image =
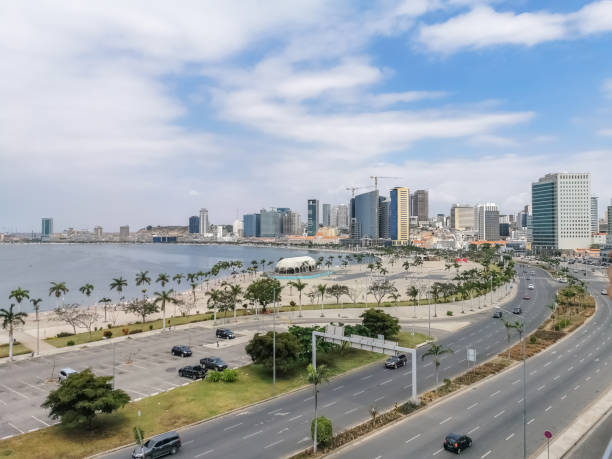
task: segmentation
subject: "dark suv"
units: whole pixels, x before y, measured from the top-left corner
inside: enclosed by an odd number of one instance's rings
[[[472,445],[472,439],[466,435],[452,433],[447,435],[444,441],[443,446],[445,450],[451,451],[460,454],[461,451],[464,450]]]
[[[522,311],[521,307],[514,307],[512,311],[514,315],[515,314],[519,315],[523,312]]]
[[[402,354],[399,355],[390,357],[386,360],[385,365],[386,368],[393,368],[397,369],[399,367],[406,365],[407,361],[407,359],[406,355]]]
[[[494,312],[492,317],[495,318],[502,318],[503,314],[502,311],[497,310],[497,311]]]
[[[137,459],[151,459],[161,457],[170,454],[176,454],[181,446],[181,440],[177,432],[172,431],[153,437],[141,446],[134,449],[132,454],[132,458]]]
[[[236,337],[234,333],[230,330],[228,329],[218,328],[220,329],[216,329],[216,337],[226,339],[233,339]]]
[[[173,347],[171,351],[172,355],[175,355],[183,357],[188,357],[192,356],[192,352],[190,348],[188,346],[184,345],[177,345]]]
[[[206,370],[211,369],[218,371],[222,371],[228,367],[224,361],[217,357],[208,357],[200,359],[200,363],[202,367],[206,369]]]
[[[194,379],[201,379],[205,378],[207,370],[198,364],[194,366],[186,366],[178,370],[179,376]]]

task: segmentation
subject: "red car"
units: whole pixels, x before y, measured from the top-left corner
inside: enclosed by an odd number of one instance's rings
[[[529,295],[524,295],[523,298],[523,300],[529,300],[531,299]]]

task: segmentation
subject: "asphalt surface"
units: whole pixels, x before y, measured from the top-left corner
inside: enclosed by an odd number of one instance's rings
[[[259,458],[285,457],[311,444],[309,427],[314,410],[312,389],[308,388],[279,398],[181,430],[183,447],[177,456],[198,458],[207,457]],[[335,432],[369,419],[369,408],[374,405],[381,411],[391,408],[395,402],[400,402],[409,398],[411,393],[410,362],[407,367],[396,370],[385,370],[381,364],[369,366],[338,378],[320,388],[319,399],[319,414],[331,418]],[[470,316],[472,324],[438,341],[456,350],[455,354],[443,356],[439,376],[440,381],[464,371],[467,365],[466,350],[467,345],[476,349],[479,361],[487,359],[503,350],[507,345],[505,328],[500,320],[491,318],[491,311]],[[550,309],[546,306],[552,302],[554,290],[558,285],[542,271],[537,270],[536,276],[529,281],[521,280],[520,288],[522,293],[528,283],[535,283],[536,289],[530,292],[532,300],[523,300],[521,294],[506,307],[511,309],[514,305],[521,305],[528,330],[533,330],[549,315]],[[428,360],[422,361],[420,355],[425,351],[422,347],[418,353],[417,383],[419,392],[424,392],[434,385],[433,361]],[[114,458],[129,457],[131,448],[127,448],[105,456]]]
[[[400,423],[354,446],[341,451],[332,457],[369,458],[412,458],[443,457],[451,453],[442,448],[443,437],[450,432],[468,434],[473,440],[473,446],[462,452],[462,456],[473,458],[511,458],[522,457],[523,442],[522,393],[522,365],[483,383]],[[526,371],[527,377],[527,454],[532,454],[545,446],[544,431],[549,430],[554,436],[560,434],[587,406],[601,396],[609,387],[612,377],[612,301],[599,293],[608,282],[592,281],[589,289],[596,299],[599,308],[592,320],[571,336],[527,361]],[[602,457],[584,448],[580,457],[586,459]]]
[[[566,459],[602,458],[604,453],[610,442],[612,442],[612,411],[610,411],[604,419],[591,431],[567,454]]]

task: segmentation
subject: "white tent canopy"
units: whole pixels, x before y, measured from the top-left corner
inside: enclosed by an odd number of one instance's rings
[[[304,272],[310,272],[316,270],[316,262],[312,257],[308,256],[304,256],[298,257],[285,258],[277,262],[275,268],[275,272],[282,274],[292,274]]]

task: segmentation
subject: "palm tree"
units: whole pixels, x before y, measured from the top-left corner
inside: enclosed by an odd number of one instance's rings
[[[511,331],[514,327],[514,326],[511,322],[504,320],[503,319],[503,323],[506,329],[507,335],[508,351],[507,358],[510,359],[510,352],[511,348],[510,347],[511,335]]]
[[[111,299],[107,297],[103,297],[103,298],[99,300],[99,302],[104,304],[104,320],[106,323],[107,319],[107,310],[108,304],[112,302],[112,300]]]
[[[162,324],[163,329],[165,332],[166,316],[166,303],[172,303],[176,305],[177,301],[172,295],[173,289],[166,291],[162,290],[161,292],[154,292],[155,297],[154,304],[161,303],[161,307],[163,315],[163,319]]]
[[[88,283],[86,283],[86,284],[80,287],[79,290],[80,292],[88,297],[90,297],[91,294],[94,289],[94,287],[92,284]]]
[[[326,294],[327,289],[327,285],[325,284],[320,284],[316,286],[317,291],[321,298],[321,317],[324,317],[324,305],[323,303],[325,294]]]
[[[137,273],[135,281],[137,286],[141,286],[143,284],[150,285],[151,281],[151,279],[148,275],[148,271],[142,271],[138,273]],[[145,299],[144,297],[146,293],[146,289],[144,288],[142,289],[143,295],[143,299]]]
[[[418,301],[417,299],[419,292],[419,291],[415,286],[411,286],[406,292],[408,296],[412,298],[414,305],[414,316],[416,319],[416,309],[418,305]]]
[[[174,275],[172,279],[177,283],[177,291],[179,287],[183,278],[184,278],[184,275],[180,273],[178,273]]]
[[[167,274],[163,273],[160,273],[157,278],[155,282],[160,283],[163,289],[167,283],[169,282],[169,278]]]
[[[110,289],[112,290],[116,290],[119,294],[119,301],[121,301],[122,297],[123,288],[128,286],[127,280],[126,280],[121,277],[118,278],[113,278],[113,280],[110,285]]]
[[[316,368],[314,368],[312,364],[309,364],[307,368],[308,376],[308,380],[313,386],[314,399],[315,403],[314,412],[315,427],[314,432],[314,442],[313,446],[315,455],[317,451],[318,421],[317,417],[318,403],[318,395],[319,391],[318,386],[325,382],[329,382],[329,372],[326,365],[321,365]]]
[[[298,292],[299,298],[299,313],[298,317],[302,317],[302,291],[306,288],[308,284],[304,283],[299,279],[295,281],[291,281],[288,283],[291,287],[295,287]]]
[[[2,319],[2,329],[8,329],[9,335],[9,360],[13,361],[13,336],[15,327],[20,324],[25,324],[25,319],[27,316],[27,314],[23,312],[13,312],[14,304],[11,304],[8,310],[1,308],[0,311],[0,319]]]
[[[452,349],[443,345],[439,345],[432,343],[429,348],[422,356],[422,360],[429,356],[433,356],[435,364],[435,371],[436,387],[438,384],[438,368],[440,365],[439,356],[448,353],[455,353]]]
[[[19,310],[21,313],[21,302],[25,297],[25,299],[29,299],[30,298],[28,290],[22,289],[19,286],[18,288],[12,291],[11,292],[8,298],[9,299],[13,298],[17,301]]]
[[[435,282],[430,289],[430,292],[434,301],[434,317],[437,317],[437,303],[439,296],[441,292],[440,285],[438,282]]]
[[[39,299],[29,299],[32,304],[34,308],[37,325],[37,339],[36,354],[39,355],[39,317],[40,305],[38,305],[42,302],[42,298],[37,298]]]
[[[405,261],[402,265],[402,266],[406,272],[406,274],[408,274],[410,266],[410,262],[409,261]]]
[[[69,290],[66,285],[65,282],[51,282],[51,286],[49,289],[49,297],[53,294],[56,298],[57,300],[62,296],[66,294]]]
[[[217,310],[222,303],[222,291],[217,289],[211,289],[204,294],[209,297],[207,304],[209,309],[213,309],[213,324],[216,325],[216,318]]]
[[[231,298],[232,299],[234,315],[234,322],[236,322],[237,321],[236,316],[236,304],[238,301],[238,299],[243,292],[242,287],[238,284],[233,284],[225,283],[226,287],[228,287],[228,291]]]
[[[197,285],[196,280],[198,276],[198,273],[188,273],[186,276],[188,282],[189,282],[192,289],[194,307],[195,307],[196,299],[196,289]]]

